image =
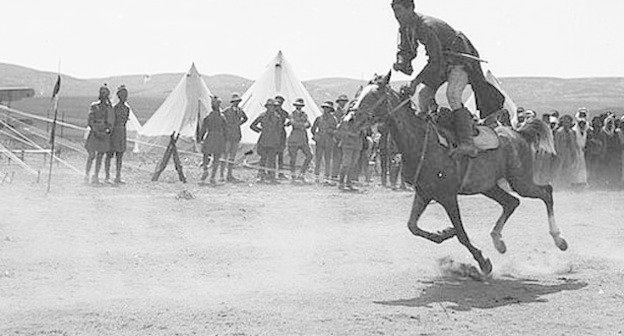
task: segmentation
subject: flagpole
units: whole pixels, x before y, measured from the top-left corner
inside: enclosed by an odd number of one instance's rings
[[[58,113],[58,101],[59,99],[58,94],[60,90],[61,81],[60,72],[60,59],[59,61],[59,68],[57,76],[57,80],[53,90],[52,98],[54,102],[54,115],[50,137],[50,141],[51,145],[50,150],[50,159],[47,186],[46,194],[50,192],[52,173],[52,169],[54,160],[55,150],[55,130],[57,121]]]

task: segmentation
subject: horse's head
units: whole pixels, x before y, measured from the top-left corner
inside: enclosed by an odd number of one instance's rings
[[[390,111],[388,103],[389,85],[391,75],[391,71],[385,76],[376,76],[363,88],[361,90],[356,98],[355,102],[351,108],[350,117],[354,119],[356,125],[360,128],[366,128],[376,123],[385,121]]]

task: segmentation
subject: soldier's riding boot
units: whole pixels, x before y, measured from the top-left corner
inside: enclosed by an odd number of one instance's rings
[[[474,144],[473,140],[474,130],[474,121],[472,115],[468,109],[463,107],[454,111],[453,112],[453,118],[454,126],[458,141],[458,146],[450,152],[452,156],[461,155],[467,155],[471,157],[475,157],[479,150]]]
[[[392,190],[396,190],[397,186],[397,182],[399,173],[400,167],[399,165],[395,163],[391,163],[390,167],[389,168],[389,176],[390,186],[389,186]]]
[[[112,158],[113,154],[109,152],[105,154],[104,164],[105,178],[105,183],[109,184],[111,183],[110,176],[110,170]]]
[[[114,181],[115,183],[120,184],[125,184],[125,182],[121,180],[121,176],[122,164],[123,153],[117,153],[116,160],[116,177]]]
[[[342,190],[345,189],[345,175],[342,171],[339,175],[339,180],[338,189]]]
[[[233,163],[228,163],[227,175],[226,180],[229,182],[235,183],[240,181],[240,180],[233,176]]]
[[[209,176],[210,172],[206,169],[204,169],[202,176],[200,178],[200,183],[204,183],[207,177]]]
[[[401,72],[407,75],[412,75],[413,71],[413,68],[411,63],[412,59],[411,59],[404,53],[400,51],[397,54],[397,60],[393,65],[393,70]]]

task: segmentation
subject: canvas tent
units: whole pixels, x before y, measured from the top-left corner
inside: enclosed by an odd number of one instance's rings
[[[179,142],[179,146],[189,147],[193,147],[195,140],[198,125],[210,110],[212,94],[193,63],[190,70],[185,74],[177,85],[162,104],[139,131],[141,140],[162,145],[166,145],[171,134],[175,132],[180,135],[180,140],[186,144]]]
[[[268,98],[273,98],[277,95],[282,95],[285,99],[283,108],[290,113],[294,109],[292,103],[298,98],[303,98],[306,106],[302,109],[306,112],[312,123],[316,117],[322,114],[320,110],[310,95],[301,82],[296,76],[291,66],[284,57],[280,50],[276,56],[267,66],[265,71],[244,94],[242,98],[241,106],[249,118],[250,121],[241,127],[243,143],[255,143],[258,138],[258,134],[254,132],[249,128],[249,124],[259,115],[265,111],[264,104]]]

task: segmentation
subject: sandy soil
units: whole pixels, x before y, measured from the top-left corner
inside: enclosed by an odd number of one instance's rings
[[[192,170],[189,185],[174,182],[175,173],[167,170],[161,182],[151,183],[145,171],[131,171],[126,186],[97,188],[83,185],[81,177],[65,174],[53,182],[52,194],[45,195],[45,185],[18,173],[14,182],[0,184],[0,335],[469,335],[616,335],[624,332],[624,230],[622,225],[624,192],[556,193],[556,215],[571,249],[560,252],[550,239],[543,203],[525,199],[503,232],[509,252],[500,256],[492,246],[488,233],[500,211],[497,205],[482,197],[461,198],[463,217],[471,238],[494,262],[493,278],[480,282],[454,273],[455,267],[440,267],[439,259],[454,260],[454,265],[475,264],[465,249],[454,239],[439,246],[412,236],[405,225],[413,194],[372,187],[362,194],[342,193],[334,188],[312,185],[228,185],[200,188],[196,184],[197,169]],[[450,225],[440,206],[431,205],[420,221],[425,228],[442,229]],[[175,199],[181,190],[188,190],[196,199]]]

